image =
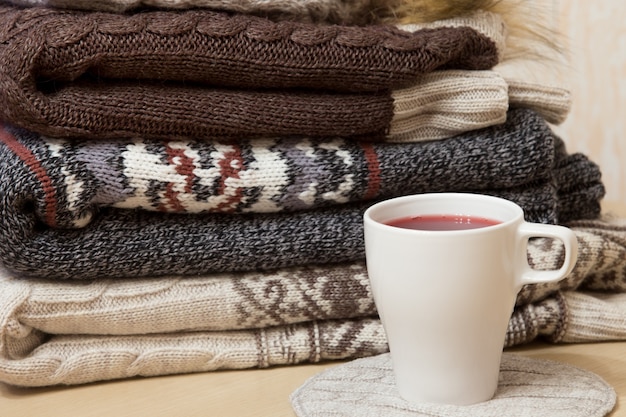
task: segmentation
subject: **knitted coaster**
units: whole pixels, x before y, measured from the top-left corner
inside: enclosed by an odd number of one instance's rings
[[[616,402],[616,395],[612,387],[595,374],[572,366],[552,361],[532,359],[518,355],[504,353],[502,359],[499,386],[493,400],[469,406],[459,406],[432,404],[412,404],[400,398],[395,386],[389,353],[357,360],[331,368],[311,378],[291,395],[291,402],[298,417],[346,416],[372,417],[377,416],[395,417],[406,416],[450,417],[455,416],[474,417],[526,416],[577,417],[605,416],[612,410]]]

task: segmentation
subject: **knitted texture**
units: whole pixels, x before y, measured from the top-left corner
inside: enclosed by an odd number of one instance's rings
[[[393,114],[385,135],[381,140],[398,143],[402,142],[406,143],[431,140],[445,139],[469,131],[499,124],[505,122],[510,99],[506,80],[494,71],[472,71],[449,70],[433,72],[420,77],[415,86],[391,91]],[[538,98],[531,93],[531,97],[523,98],[523,102],[532,105],[532,98]]]
[[[469,131],[504,123],[508,109],[519,108],[532,109],[548,122],[557,125],[565,121],[571,107],[571,92],[564,88],[521,80],[501,78],[497,67],[494,71],[438,71],[422,76],[418,84],[412,87],[392,91],[393,113],[386,135],[382,138],[369,138],[394,143],[408,143],[444,139]]]
[[[536,59],[526,58],[506,59],[499,63],[493,70],[507,80],[510,106],[530,108],[540,113],[549,123],[559,124],[565,121],[571,107],[571,95],[568,83],[564,81],[567,77],[558,65],[549,65]]]
[[[175,334],[123,336],[60,336],[37,348],[37,355],[22,360],[2,361],[0,378],[13,385],[38,386],[65,384],[77,384],[138,376],[151,376],[231,369],[266,368],[272,366],[345,359],[378,354],[385,352],[385,335],[381,327],[373,320],[315,322],[289,326],[248,331],[216,332],[192,332]],[[30,345],[24,344],[18,347],[22,350],[11,353],[16,360],[21,353],[34,349],[39,343]]]
[[[297,267],[264,272],[222,273],[191,277],[151,277],[132,280],[100,279],[84,282],[10,278],[1,292],[13,293],[10,288],[19,287],[26,296],[13,307],[10,313],[22,328],[33,328],[49,334],[83,333],[88,334],[105,334],[167,333],[180,331],[182,322],[186,329],[215,331],[270,327],[308,321],[375,316],[376,312],[364,261]],[[536,306],[548,299],[557,300],[558,293],[572,291],[605,291],[609,293],[626,293],[626,222],[617,223],[604,220],[591,221],[594,227],[582,228],[571,226],[581,247],[580,257],[571,274],[564,280],[548,285],[526,285],[518,296],[517,307]],[[528,254],[530,264],[536,269],[555,269],[562,258],[562,245],[556,242],[550,247],[544,240],[536,239],[529,243]],[[548,317],[543,311],[539,316]],[[549,304],[541,306],[547,310]]]
[[[583,289],[610,293],[615,292],[626,292],[626,268],[624,248],[626,244],[626,220],[608,217],[603,220],[581,220],[569,222],[568,226],[575,230],[578,237],[579,254],[576,267],[570,275],[559,282],[531,285],[523,287],[518,297],[518,305],[524,304],[543,299],[557,291],[566,291]],[[536,268],[542,265],[556,265],[562,262],[564,255],[564,250],[560,242],[547,239],[536,239],[530,251],[530,265]]]
[[[571,94],[568,89],[555,86],[544,86],[540,83],[531,83],[521,80],[509,80],[508,85],[509,103],[511,108],[529,108],[541,114],[550,123],[558,125],[564,122],[570,110],[572,102],[571,98]]]
[[[449,69],[485,70],[498,62],[498,48],[493,39],[473,28],[442,26],[410,32],[389,25],[353,26],[334,26],[292,22],[277,22],[241,14],[233,15],[205,10],[174,12],[150,12],[128,15],[63,11],[41,8],[18,8],[0,5],[0,19],[4,24],[0,30],[0,116],[7,121],[47,135],[108,137],[133,136],[214,138],[253,135],[385,135],[393,116],[393,101],[389,90],[414,85],[418,77],[436,70]],[[496,37],[502,35],[502,23],[495,14],[479,14],[477,25],[491,27]]]
[[[0,141],[5,147],[3,176],[17,179],[5,185],[5,192],[33,202],[39,218],[50,226],[65,227],[83,227],[104,206],[165,212],[194,213],[237,213],[295,211],[423,192],[502,190],[552,181],[555,162],[555,138],[547,124],[538,116],[529,111],[513,111],[505,125],[467,133],[444,141],[398,144],[351,141],[339,138],[295,139],[257,139],[225,143],[217,141],[163,141],[143,139],[96,141],[66,141],[42,136],[6,125],[0,134]],[[22,178],[14,170],[16,166],[41,166],[42,175]],[[48,186],[45,196],[39,191]],[[46,186],[42,183],[45,170]]]
[[[540,417],[602,417],[610,413],[616,403],[616,393],[610,385],[594,373],[555,361],[539,360],[505,352],[501,359],[498,388],[491,400],[467,406],[422,403],[418,404],[410,403],[400,397],[395,382],[391,356],[387,354],[370,358],[360,359],[325,370],[309,379],[291,395],[291,401],[298,417],[348,417],[356,415],[366,417],[454,417],[458,416],[471,417],[523,416],[530,415]]]
[[[515,7],[523,6],[513,14],[515,22],[503,18],[507,34],[506,38],[498,48],[501,53],[499,63],[492,69],[505,80],[508,86],[509,103],[511,108],[520,107],[532,109],[539,113],[550,123],[559,124],[565,121],[571,107],[571,96],[567,60],[564,52],[547,44],[545,38],[523,35],[516,32],[524,26],[533,27],[531,22],[520,23],[519,18],[530,13],[535,17],[536,10],[531,11],[517,1]],[[482,21],[489,22],[490,12],[473,12],[468,16],[423,24],[407,24],[401,26],[404,30],[415,31],[425,28],[433,28],[441,26],[461,27],[466,26],[473,27],[493,39],[499,39],[493,30],[489,30],[489,25],[477,23]],[[506,25],[512,23],[518,27],[512,29]],[[499,12],[506,12],[508,6]]]
[[[231,14],[202,10],[175,12],[149,12],[127,15],[100,13],[66,12],[42,8],[23,9],[4,5],[0,7],[0,15],[7,24],[0,33],[8,69],[18,68],[20,62],[29,62],[35,74],[27,74],[24,67],[13,79],[25,84],[20,77],[27,76],[30,82],[72,82],[83,76],[92,75],[102,79],[132,79],[176,81],[245,88],[306,88],[350,92],[373,92],[410,85],[417,76],[442,68],[473,69],[488,69],[497,63],[497,43],[502,35],[501,21],[496,15],[485,13],[475,15],[478,21],[463,20],[465,26],[441,23],[429,29],[417,25],[414,32],[402,30],[390,25],[351,26],[321,25],[293,22],[277,22],[241,14]],[[469,25],[485,28],[490,32],[485,34]]]
[[[566,294],[569,318],[567,330],[558,341],[569,343],[585,343],[599,340],[610,341],[621,341],[626,339],[626,294],[611,292],[592,293],[588,292],[571,292]]]
[[[267,16],[277,19],[286,19],[304,21],[346,24],[366,24],[379,19],[392,11],[390,5],[377,0],[274,0],[270,1],[258,0],[107,0],[103,1],[83,0],[9,0],[6,2],[24,6],[43,6],[61,8],[104,11],[122,13],[145,7],[172,9],[206,8]]]
[[[422,144],[422,150],[402,156],[391,148],[382,147],[364,157],[355,147],[354,161],[346,164],[350,155],[342,151],[338,158],[320,146],[321,155],[328,155],[328,170],[318,180],[331,181],[330,172],[343,172],[335,179],[336,189],[349,188],[351,182],[368,181],[358,187],[354,203],[337,204],[331,207],[282,213],[203,213],[182,215],[144,210],[150,200],[138,193],[132,210],[106,206],[125,192],[136,193],[119,164],[114,145],[83,149],[97,149],[104,155],[95,160],[86,152],[81,153],[53,141],[46,144],[37,136],[18,139],[5,130],[0,148],[3,176],[12,180],[0,184],[0,259],[9,270],[42,277],[89,278],[100,276],[142,276],[176,274],[199,274],[211,272],[263,270],[315,263],[352,261],[364,258],[362,212],[376,200],[366,200],[373,187],[384,185],[386,196],[432,191],[473,191],[478,183],[483,183],[483,193],[501,196],[517,202],[524,210],[528,221],[551,223],[599,216],[599,201],[604,193],[598,166],[580,154],[567,155],[561,140],[554,136],[540,118],[525,109],[512,113],[506,125],[490,128],[465,141],[461,138]],[[144,182],[165,191],[165,200],[154,204],[153,210],[167,203],[168,182],[161,184],[150,174]],[[167,155],[165,146],[146,147],[148,153]],[[558,212],[561,200],[573,205],[565,217]],[[331,187],[330,194],[322,193],[318,205],[329,204],[326,197],[338,194]],[[508,153],[521,151],[528,158],[539,158],[533,163]],[[223,194],[232,202],[249,191]],[[294,178],[320,186],[303,172]],[[511,147],[493,147],[491,141],[501,139]],[[531,150],[522,144],[534,136],[538,138]],[[533,167],[543,173],[528,182]],[[258,182],[252,181],[251,194],[260,192]],[[294,196],[302,197],[302,191],[292,182]],[[311,187],[304,187],[306,197],[312,197]],[[356,164],[361,165],[363,174],[356,176]],[[552,161],[552,167],[545,172],[545,161]],[[215,189],[223,187],[220,173]],[[415,177],[421,173],[428,177],[423,182]],[[412,180],[421,188],[410,189]],[[276,208],[280,201],[268,199]],[[207,192],[195,192],[205,198]],[[185,178],[179,185],[189,185]],[[375,162],[388,161],[377,167]],[[288,160],[287,152],[281,158]]]
[[[387,351],[386,339],[375,309],[364,262],[344,263],[240,274],[217,274],[194,277],[155,277],[133,280],[98,279],[86,282],[25,279],[4,274],[0,282],[0,381],[20,385],[72,384],[139,375],[156,375],[230,368],[266,367],[272,365],[363,357]],[[521,291],[507,331],[506,346],[520,345],[541,337],[556,342],[615,340],[626,338],[626,310],[623,306],[626,292],[626,221],[620,218],[573,222],[569,225],[576,234],[581,250],[576,267],[565,280],[547,285],[527,285]],[[530,242],[528,252],[530,264],[537,269],[556,269],[562,261],[562,246],[537,239]]]

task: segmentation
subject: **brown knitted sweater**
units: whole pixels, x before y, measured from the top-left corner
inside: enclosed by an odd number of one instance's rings
[[[362,27],[289,22],[273,22],[257,17],[200,10],[177,12],[156,11],[126,15],[33,8],[23,9],[1,5],[0,14],[0,118],[46,135],[107,137],[137,135],[156,137],[233,137],[245,134],[371,135],[385,133],[392,115],[390,90],[411,85],[420,75],[441,69],[489,69],[498,62],[498,48],[490,38],[469,27],[440,27],[409,32],[391,26],[377,25]],[[348,123],[344,121],[346,114],[353,114]]]

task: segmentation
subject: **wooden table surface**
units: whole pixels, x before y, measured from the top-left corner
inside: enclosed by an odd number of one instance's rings
[[[295,417],[288,396],[308,378],[329,367],[336,366],[337,362],[323,364],[273,368],[261,370],[227,371],[161,377],[128,379],[77,386],[27,389],[8,386],[0,383],[0,416],[5,417],[19,416],[24,417],[38,416],[53,417],[113,416],[118,417],[145,416],[155,417],[174,416],[178,417],[197,416],[242,417]],[[506,351],[536,358],[554,360],[570,364],[593,372],[605,379],[617,392],[618,402],[610,417],[626,417],[626,407],[619,404],[626,402],[626,342],[587,344],[557,345],[538,342]],[[626,216],[626,204],[605,204],[606,210]]]

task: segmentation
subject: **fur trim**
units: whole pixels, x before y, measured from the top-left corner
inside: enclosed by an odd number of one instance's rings
[[[394,8],[394,17],[402,23],[424,23],[452,18],[469,14],[478,10],[489,10],[494,2],[494,0],[402,0],[397,2]]]
[[[560,35],[548,20],[551,13],[547,6],[543,6],[527,0],[400,0],[390,6],[394,9],[388,12],[379,10],[386,15],[381,15],[382,20],[399,22],[403,24],[418,23],[424,23],[466,15],[479,10],[483,10],[495,13],[501,16],[507,28],[506,50],[503,58],[508,59],[523,56],[532,56],[553,64],[563,56],[565,49]]]

